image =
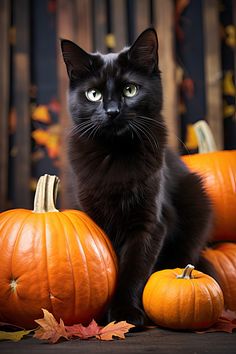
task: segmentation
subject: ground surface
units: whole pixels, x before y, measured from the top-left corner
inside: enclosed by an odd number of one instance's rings
[[[211,333],[201,334],[155,329],[150,329],[144,332],[128,334],[125,340],[116,340],[109,342],[94,340],[85,341],[80,340],[76,340],[54,344],[45,343],[32,338],[27,338],[18,343],[10,342],[0,342],[0,354],[88,354],[101,354],[105,353],[114,354],[142,354],[146,353],[169,354],[201,354],[205,353],[210,354],[236,354],[236,331],[232,334],[226,333]]]

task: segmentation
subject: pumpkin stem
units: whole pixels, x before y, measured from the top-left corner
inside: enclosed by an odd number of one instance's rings
[[[195,267],[193,265],[189,264],[188,264],[183,271],[183,273],[182,274],[177,276],[178,279],[190,279],[194,278],[192,276],[192,272]]]
[[[35,213],[54,212],[58,212],[58,211],[55,206],[56,201],[57,197],[58,187],[60,181],[58,177],[45,174],[46,175],[40,177],[37,184],[34,201],[34,208],[33,212]]]
[[[218,150],[216,144],[216,143],[211,130],[209,126],[206,121],[202,120],[199,121],[193,125],[197,138],[198,143],[199,153],[205,153]]]

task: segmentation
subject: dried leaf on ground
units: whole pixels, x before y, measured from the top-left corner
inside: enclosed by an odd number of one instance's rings
[[[86,327],[81,324],[76,324],[72,326],[65,326],[63,321],[61,319],[59,324],[51,313],[44,309],[42,309],[44,314],[44,318],[34,321],[40,325],[40,328],[35,331],[34,337],[38,339],[46,339],[52,343],[56,343],[62,336],[67,340],[73,337],[78,337],[81,339],[88,339],[94,337],[100,340],[113,340],[113,336],[114,337],[125,339],[125,335],[129,330],[131,328],[136,326],[130,324],[125,321],[117,322],[118,323],[112,322],[104,327],[100,327],[93,319],[90,324]]]
[[[23,337],[27,335],[33,331],[35,330],[22,330],[20,331],[9,332],[5,331],[0,331],[0,341],[3,340],[10,340],[15,342],[20,341]]]
[[[68,340],[68,335],[65,328],[64,322],[60,319],[60,323],[58,323],[52,314],[48,311],[44,309],[42,309],[44,316],[42,319],[35,320],[35,322],[39,324],[42,327],[35,331],[34,337],[38,339],[48,340],[48,341],[52,343],[56,343],[61,337],[63,337]]]
[[[196,331],[196,333],[200,333],[201,334],[206,333],[219,332],[223,332],[232,333],[235,328],[236,330],[236,312],[231,311],[227,310],[228,311],[224,310],[221,316],[216,323],[209,328],[203,331]]]
[[[87,339],[95,336],[99,334],[102,327],[98,326],[98,325],[95,320],[92,320],[90,324],[86,327],[85,327],[81,324],[76,324],[72,326],[65,326],[66,330],[66,331],[70,337],[72,336],[76,336],[80,338],[81,339]]]
[[[128,332],[132,327],[136,327],[134,325],[130,324],[125,321],[121,321],[116,323],[114,322],[109,323],[108,325],[101,329],[98,335],[96,335],[96,338],[102,340],[113,340],[113,337],[117,337],[123,339],[125,339],[125,335],[124,334]]]

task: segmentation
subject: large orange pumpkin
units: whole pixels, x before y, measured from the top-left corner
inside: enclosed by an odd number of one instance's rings
[[[214,279],[207,275],[194,269],[193,265],[188,265],[184,270],[179,268],[173,269],[166,269],[153,273],[146,284],[143,293],[143,304],[145,312],[152,321],[158,325],[173,329],[189,329],[194,330],[207,328],[217,321],[223,310],[224,302],[222,291],[220,287]]]
[[[0,214],[0,257],[1,261],[0,272],[0,321],[15,324],[27,328],[32,328],[36,326],[34,320],[42,317],[41,308],[45,308],[54,314],[57,319],[62,318],[67,325],[78,323],[87,323],[93,318],[98,318],[102,313],[110,301],[115,289],[117,274],[117,267],[116,256],[108,239],[101,229],[84,213],[76,210],[66,210],[59,212],[54,205],[59,179],[55,176],[46,175],[41,177],[37,186],[35,201],[35,206],[33,211],[22,209],[9,210]]]
[[[192,171],[196,172],[202,176],[204,184],[213,204],[214,212],[214,221],[213,240],[236,241],[236,150],[231,151],[221,151],[198,154],[182,156],[183,161],[187,164]]]
[[[236,312],[236,244],[232,243],[224,243],[220,243],[211,248],[207,248],[203,253],[204,257],[208,259],[214,266],[218,274],[221,287],[224,295],[225,305],[226,309],[229,309]]]

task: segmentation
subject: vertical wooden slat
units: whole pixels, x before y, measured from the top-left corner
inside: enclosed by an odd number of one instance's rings
[[[177,94],[176,71],[176,67],[174,57],[174,45],[175,41],[174,36],[174,2],[171,0],[156,0],[154,7],[157,31],[159,40],[159,50],[160,70],[162,71],[163,93],[164,104],[163,109],[163,115],[167,123],[169,130],[169,144],[176,150],[178,145],[177,137],[175,137],[180,135],[177,128]]]
[[[223,145],[223,133],[222,135],[223,127],[222,99],[221,84],[221,80],[220,44],[219,25],[218,0],[202,1],[203,7],[203,18],[205,54],[204,56],[205,62],[205,74],[206,90],[207,118],[208,123],[212,131],[218,149],[222,149]]]
[[[107,52],[106,44],[106,40],[105,42],[106,36],[106,1],[104,0],[95,0],[93,3],[94,19],[95,23],[94,24],[94,37],[95,51],[99,51],[103,53]]]
[[[149,6],[150,6],[149,1],[143,0],[136,0],[136,36],[137,36],[150,25],[149,20],[149,11],[150,13]]]
[[[30,40],[29,35],[29,22],[30,18],[29,7],[29,0],[24,0],[20,1],[14,1],[13,4],[14,21],[16,32],[16,42],[13,48],[13,102],[16,112],[17,122],[16,120],[15,147],[16,154],[14,162],[14,207],[31,208],[30,185],[31,168],[30,164],[31,160],[31,126],[29,106],[30,74],[30,67],[29,54],[30,50],[29,43]]]
[[[10,9],[10,5],[8,0],[2,0],[0,3],[0,41],[1,45],[0,66],[0,78],[1,76],[0,85],[0,153],[0,211],[5,210],[7,206],[7,198],[8,160],[8,121],[9,99],[9,43],[8,39],[9,31]]]
[[[118,0],[112,0],[113,23],[114,29],[114,33],[116,41],[115,49],[116,51],[120,51],[123,47],[127,45],[126,35],[127,31],[125,17],[125,0],[121,0],[117,1]]]
[[[58,37],[72,40],[82,47],[84,49],[88,51],[93,51],[92,24],[92,0],[73,0],[69,1],[65,0],[58,0],[57,5],[57,27]],[[68,141],[68,135],[71,124],[71,119],[68,112],[67,103],[67,93],[69,81],[67,75],[66,69],[61,54],[60,43],[58,42],[57,58],[58,78],[59,85],[58,88],[58,94],[61,105],[59,117],[62,132],[61,139],[61,148],[60,159],[61,163],[60,174],[61,183],[60,204],[61,208],[71,207],[72,203],[71,195],[72,197],[70,174],[68,172],[70,169],[70,165],[68,159],[67,147]]]
[[[91,52],[93,50],[92,35],[92,15],[91,0],[76,0],[76,18],[77,24],[76,37],[76,41],[81,47],[87,51]]]
[[[68,173],[69,165],[67,151],[67,145],[68,133],[71,121],[70,117],[68,113],[67,104],[67,91],[69,82],[64,62],[61,53],[60,44],[58,40],[57,60],[58,80],[58,95],[61,106],[59,117],[61,128],[61,138],[60,161],[60,178],[61,182],[60,205],[61,208],[67,208],[70,204],[68,188],[69,189]],[[76,34],[75,23],[76,15],[75,11],[76,7],[74,1],[58,0],[57,5],[57,27],[58,37],[71,40],[76,42]]]

